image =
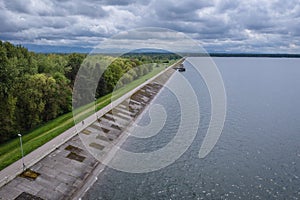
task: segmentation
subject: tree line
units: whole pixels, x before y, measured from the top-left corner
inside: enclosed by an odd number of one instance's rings
[[[142,76],[152,71],[154,67],[158,67],[160,63],[166,63],[173,59],[178,59],[178,56],[172,54],[158,55],[125,55],[116,59],[112,56],[96,55],[89,55],[76,53],[68,54],[39,54],[31,52],[22,46],[0,41],[0,144],[18,135],[16,134],[27,132],[59,116],[72,110],[72,90],[77,78],[81,78],[76,76],[81,67],[81,76],[92,77],[100,73],[102,75],[99,80],[92,80],[91,84],[95,81],[97,81],[96,91],[93,98],[97,98],[110,93],[116,88],[121,87]],[[106,64],[110,66],[105,68]]]

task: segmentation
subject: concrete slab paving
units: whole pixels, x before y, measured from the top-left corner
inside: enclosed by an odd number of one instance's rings
[[[83,185],[85,180],[87,176],[93,169],[98,161],[91,156],[85,149],[79,137],[76,136],[70,140],[66,143],[58,148],[35,165],[32,166],[32,169],[41,174],[34,180],[30,180],[21,177],[17,177],[10,182],[4,186],[0,188],[0,199],[14,199],[18,197],[22,192],[26,192],[30,194],[35,195],[43,199],[64,199],[72,196],[70,192],[76,190],[75,184],[78,188],[78,186]],[[65,148],[70,145],[82,149],[81,153],[76,152],[87,159],[82,162],[68,159],[65,155],[71,152]]]

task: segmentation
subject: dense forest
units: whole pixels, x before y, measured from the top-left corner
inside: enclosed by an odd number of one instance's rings
[[[33,129],[48,121],[72,110],[72,90],[78,70],[84,65],[90,74],[101,73],[102,75],[98,83],[96,93],[93,98],[97,98],[112,92],[116,87],[120,87],[146,74],[161,63],[167,63],[172,59],[178,59],[178,56],[171,54],[166,54],[162,55],[156,54],[147,55],[143,54],[135,55],[125,55],[116,59],[112,56],[96,55],[91,55],[86,59],[87,55],[75,53],[69,54],[37,54],[29,51],[25,48],[21,46],[15,46],[8,42],[4,42],[0,41],[0,139],[0,144],[14,137],[19,133],[23,133]],[[105,69],[103,67],[103,61],[110,63],[109,67]]]

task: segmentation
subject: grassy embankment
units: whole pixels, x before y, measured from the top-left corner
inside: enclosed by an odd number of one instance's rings
[[[49,141],[62,133],[73,126],[74,126],[73,114],[70,112],[50,121],[36,129],[31,131],[27,133],[22,135],[24,154],[26,155]],[[156,67],[149,73],[130,83],[114,92],[112,98],[112,93],[97,99],[95,104],[97,111],[109,104],[112,101],[122,96],[126,93],[137,87],[148,79],[154,76],[160,72],[165,68],[165,65],[161,65],[160,67]],[[0,171],[6,167],[21,158],[20,149],[19,138],[16,138],[8,142],[0,145]],[[89,104],[79,109],[83,111],[78,115],[80,120],[84,119],[94,113],[94,104]],[[167,64],[169,65],[175,63],[175,62]]]

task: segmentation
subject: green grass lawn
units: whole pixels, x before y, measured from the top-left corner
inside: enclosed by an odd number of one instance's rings
[[[72,112],[70,112],[50,121],[36,129],[27,133],[22,136],[23,141],[23,145],[24,155],[26,155],[49,141],[62,133],[73,126],[74,126],[74,121]],[[80,108],[80,115],[75,116],[79,118],[76,120],[82,120],[94,113],[94,107],[97,111],[109,104],[113,100],[117,99],[138,86],[150,78],[154,76],[160,72],[165,69],[165,65],[154,68],[151,72],[144,76],[140,77],[140,78],[113,92],[113,98],[112,93],[102,97],[96,100],[95,108],[93,103]],[[20,138],[16,138],[8,142],[0,145],[0,171],[6,167],[21,158],[19,139]],[[173,63],[172,61],[169,65]]]

